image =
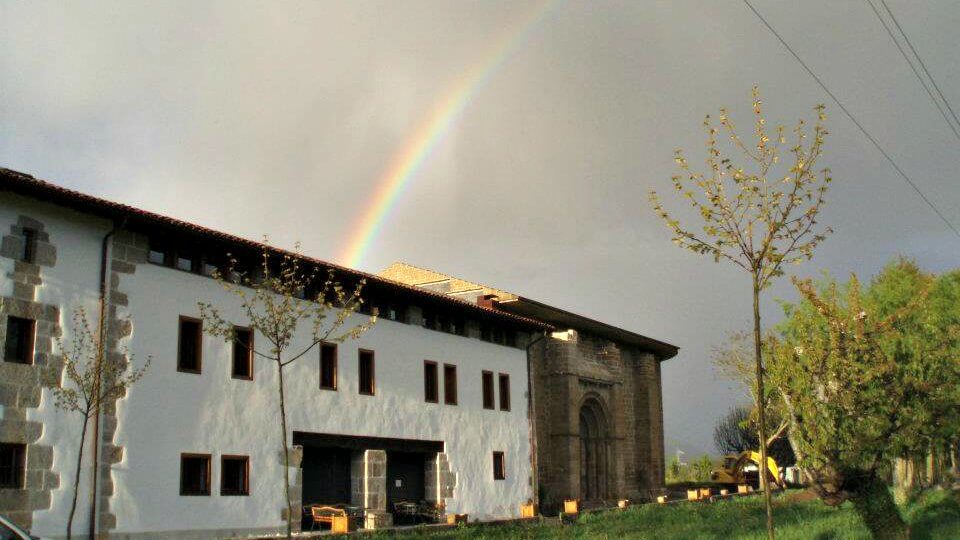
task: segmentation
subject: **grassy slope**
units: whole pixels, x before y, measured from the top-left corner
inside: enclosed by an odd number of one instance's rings
[[[765,515],[760,496],[710,504],[681,504],[668,506],[644,505],[622,512],[611,512],[584,515],[576,525],[562,527],[553,523],[477,527],[470,526],[447,530],[419,531],[400,535],[404,538],[417,537],[461,539],[552,538],[624,538],[651,539],[686,538],[765,539]],[[791,495],[776,501],[775,516],[779,539],[857,539],[870,537],[848,503],[839,508],[830,508],[815,500],[797,501]],[[905,507],[904,514],[911,524],[915,538],[960,538],[960,493],[935,492],[923,496]]]

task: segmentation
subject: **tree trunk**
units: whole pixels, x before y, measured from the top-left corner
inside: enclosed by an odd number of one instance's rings
[[[81,470],[84,451],[85,437],[89,420],[89,411],[87,411],[84,417],[79,449],[76,465],[76,470],[73,488],[74,488],[70,511],[67,524],[66,535],[67,540],[71,540],[72,536],[72,529],[78,498],[79,487],[81,474]]]
[[[960,469],[958,469],[958,444],[956,440],[952,440],[949,445],[950,472],[954,481],[960,480]]]
[[[758,430],[760,461],[758,465],[760,484],[763,493],[767,518],[766,522],[768,540],[774,540],[775,536],[772,508],[772,496],[768,477],[767,456],[765,406],[763,377],[764,373],[762,359],[761,326],[759,303],[760,290],[759,283],[759,276],[754,272],[753,279],[753,307],[754,321],[755,369],[757,388]]]
[[[283,461],[284,465],[283,474],[284,483],[285,503],[287,511],[286,528],[286,536],[288,539],[292,538],[292,520],[294,519],[290,497],[289,470],[289,450],[286,436],[287,432],[283,371],[283,367],[281,361],[277,358],[280,409],[281,417],[281,431],[283,446]]]
[[[855,510],[870,531],[873,538],[887,540],[909,539],[909,528],[903,519],[891,493],[887,486],[877,475],[875,471],[852,471],[845,474],[847,478],[844,487],[851,495],[850,499],[853,503]]]

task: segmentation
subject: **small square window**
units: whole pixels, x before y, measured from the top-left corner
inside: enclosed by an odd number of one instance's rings
[[[245,496],[249,495],[249,458],[246,456],[235,456],[223,455],[221,462],[221,483],[220,494],[223,496]]]
[[[26,445],[15,443],[0,443],[0,488],[7,489],[23,489],[24,485],[26,454]]]
[[[7,316],[6,333],[4,347],[4,360],[12,363],[33,364],[36,321],[19,317]]]
[[[180,487],[180,495],[185,496],[210,496],[211,458],[210,454],[181,454]]]
[[[444,374],[444,402],[448,405],[457,405],[457,369],[455,365],[445,364],[443,372]]]
[[[197,319],[186,317],[180,317],[179,324],[178,363],[178,371],[197,374],[201,373],[201,367],[202,363],[201,354],[202,332],[202,322]]]
[[[505,465],[505,459],[504,452],[500,451],[495,451],[493,454],[493,474],[494,480],[505,480],[506,476]]]
[[[438,402],[438,367],[436,362],[428,361],[424,361],[424,382],[425,402],[436,403]]]
[[[375,367],[374,352],[367,350],[360,350],[358,358],[359,394],[375,395]]]
[[[238,379],[253,380],[253,333],[249,328],[235,327],[234,331],[232,367],[232,377]]]
[[[321,343],[320,360],[320,389],[337,390],[337,345],[330,343]]]
[[[152,264],[164,266],[168,266],[170,262],[169,251],[164,248],[152,245],[148,252],[148,262]]]

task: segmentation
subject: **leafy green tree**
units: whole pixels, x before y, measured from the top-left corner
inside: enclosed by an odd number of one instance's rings
[[[816,287],[813,282],[793,279],[803,299],[796,305],[783,304],[787,318],[779,327],[779,335],[771,339],[767,366],[772,384],[778,388],[791,421],[791,434],[811,485],[826,503],[835,505],[849,499],[875,538],[907,538],[910,533],[881,475],[892,459],[924,452],[935,439],[944,433],[933,416],[960,405],[956,391],[960,381],[947,356],[935,352],[950,345],[956,329],[946,328],[919,330],[929,318],[929,297],[932,279],[901,261],[886,268],[864,294],[855,275],[843,286],[830,279]],[[927,333],[923,340],[917,331]]]
[[[816,106],[817,118],[810,142],[805,122],[799,121],[788,144],[784,126],[770,130],[763,115],[759,90],[754,86],[753,99],[755,143],[749,145],[742,140],[726,110],[720,108],[719,127],[707,116],[703,124],[707,134],[707,173],[693,172],[681,149],[676,151],[675,160],[682,172],[672,178],[674,188],[688,200],[703,222],[699,230],[686,228],[664,208],[656,192],[651,190],[650,199],[654,209],[672,231],[674,243],[694,252],[730,262],[750,274],[752,281],[754,362],[761,461],[766,463],[767,431],[760,309],[760,294],[776,278],[784,274],[784,264],[800,263],[811,258],[816,247],[824,240],[830,228],[819,228],[817,220],[831,176],[828,169],[816,170],[826,136],[824,106]],[[748,164],[745,168],[724,156],[717,141],[722,132]],[[766,475],[761,475],[767,518],[768,537],[773,540],[774,532],[771,495]],[[782,164],[781,153],[787,153],[792,157]]]
[[[376,310],[363,322],[351,322],[351,317],[363,304],[361,294],[366,280],[359,280],[350,293],[335,279],[333,269],[328,269],[324,280],[319,266],[302,264],[300,255],[271,249],[265,243],[261,255],[261,261],[253,276],[243,275],[238,269],[237,260],[228,254],[229,262],[225,271],[215,271],[214,277],[226,291],[236,297],[245,318],[243,324],[258,336],[254,341],[253,355],[273,363],[276,368],[281,437],[284,463],[284,481],[287,537],[292,538],[292,524],[295,517],[291,504],[289,478],[289,448],[285,400],[284,369],[324,342],[343,342],[349,339],[357,339],[376,323]],[[226,320],[214,305],[208,302],[197,302],[206,333],[243,346],[248,344],[238,340],[235,330],[237,321]],[[310,337],[305,343],[295,343],[294,338],[304,326]]]
[[[78,306],[73,313],[70,345],[66,345],[58,339],[59,353],[69,385],[55,384],[52,389],[56,407],[62,410],[77,413],[82,416],[82,422],[70,510],[66,530],[66,539],[72,538],[72,527],[75,516],[88,424],[103,404],[126,395],[128,389],[143,377],[151,361],[149,357],[140,369],[132,369],[132,358],[127,354],[125,362],[107,361],[101,341],[91,328],[84,309]]]
[[[738,406],[733,408],[719,419],[714,429],[714,443],[718,451],[723,454],[739,454],[745,451],[756,451],[759,446],[758,431],[756,427],[756,417],[754,413],[749,407]],[[788,423],[785,419],[779,424],[784,427],[771,434],[772,440],[768,439],[768,451],[779,467],[789,466],[795,464],[796,460],[794,453],[785,433]]]

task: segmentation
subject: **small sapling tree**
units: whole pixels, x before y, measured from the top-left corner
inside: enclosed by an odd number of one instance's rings
[[[128,389],[144,376],[151,360],[149,356],[144,365],[138,369],[132,369],[132,359],[128,354],[126,362],[107,360],[102,340],[91,329],[84,308],[78,307],[73,311],[71,339],[69,346],[58,340],[59,351],[69,385],[54,385],[52,389],[56,407],[62,410],[81,414],[82,421],[71,505],[67,523],[66,538],[72,538],[72,527],[76,510],[88,423],[100,409],[101,405],[126,395]]]
[[[807,125],[801,119],[793,130],[792,142],[788,143],[784,127],[778,127],[771,133],[763,116],[759,91],[753,87],[756,143],[750,146],[741,139],[725,109],[720,109],[719,128],[708,115],[703,123],[707,133],[707,173],[693,172],[681,149],[675,152],[675,161],[683,173],[672,177],[675,189],[687,199],[703,221],[701,232],[685,227],[664,208],[656,191],[650,191],[651,205],[672,231],[674,243],[694,252],[712,257],[714,261],[727,260],[750,274],[752,280],[754,361],[761,461],[766,463],[767,444],[760,310],[760,294],[776,278],[784,274],[783,265],[808,260],[830,230],[819,228],[817,220],[831,176],[828,169],[816,170],[826,136],[824,106],[818,105],[812,140],[808,141]],[[740,152],[749,166],[740,166],[722,154],[718,140],[722,132],[728,136],[734,148]],[[771,495],[766,475],[760,475],[766,505],[768,538],[774,538]],[[782,149],[789,144],[790,161],[782,167],[780,159]]]
[[[272,363],[276,369],[282,448],[287,538],[292,537],[292,521],[295,517],[291,507],[289,476],[289,456],[284,379],[284,369],[324,342],[342,342],[348,339],[357,339],[376,322],[376,310],[362,322],[351,322],[351,316],[364,304],[361,295],[366,280],[360,279],[349,293],[335,278],[333,269],[329,269],[322,278],[320,266],[304,263],[298,254],[273,250],[264,243],[256,276],[242,275],[237,269],[237,260],[229,255],[226,268],[214,272],[213,276],[225,290],[238,300],[247,327],[258,336],[254,340],[253,355]],[[236,339],[235,322],[223,317],[219,309],[209,302],[198,302],[205,333],[245,347],[247,343]],[[309,333],[305,340],[296,340],[299,330],[305,327]]]

